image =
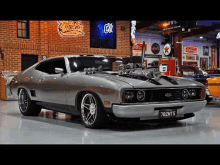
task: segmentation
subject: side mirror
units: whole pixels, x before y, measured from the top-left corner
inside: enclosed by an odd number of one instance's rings
[[[59,74],[63,74],[61,75],[65,74],[63,73],[63,69],[61,68],[55,68],[55,73]]]

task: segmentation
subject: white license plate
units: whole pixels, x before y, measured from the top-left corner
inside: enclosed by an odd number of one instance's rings
[[[177,114],[177,109],[162,109],[164,110],[160,110],[159,113],[159,118],[175,118]]]

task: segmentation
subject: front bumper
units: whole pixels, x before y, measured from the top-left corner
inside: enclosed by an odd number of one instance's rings
[[[180,117],[184,117],[184,114],[186,114],[200,111],[206,104],[208,102],[205,100],[203,100],[201,101],[180,102],[152,103],[133,104],[121,105],[123,104],[117,105],[113,105],[112,111],[113,109],[113,113],[116,117],[125,118],[139,118],[142,120],[155,119],[159,119],[159,109],[163,109],[176,108],[177,110],[177,118]]]

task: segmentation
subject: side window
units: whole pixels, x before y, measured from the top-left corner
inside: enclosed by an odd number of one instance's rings
[[[64,74],[67,73],[65,63],[64,58],[57,58],[59,59],[52,60],[48,63],[49,69],[49,74],[57,74],[55,72],[55,68],[62,68],[64,70]]]
[[[48,63],[46,60],[45,62],[41,62],[35,69],[45,73],[48,73],[49,75],[49,70]]]
[[[64,58],[56,58],[58,59],[54,59],[48,60],[39,64],[36,68],[37,70],[50,74],[56,74],[55,72],[55,68],[62,68],[64,70],[64,74],[67,73],[66,67],[65,64]]]

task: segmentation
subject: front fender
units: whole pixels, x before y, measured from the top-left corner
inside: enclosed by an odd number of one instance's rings
[[[75,75],[71,74],[69,75],[68,75],[66,92],[67,104],[70,105],[76,105],[76,101],[75,99],[79,93],[84,91],[88,92],[92,92],[99,96],[100,99],[102,103],[105,101],[109,101],[110,103],[110,105],[105,105],[104,103],[104,107],[109,108],[111,108],[113,103],[119,103],[121,102],[120,93],[121,89],[127,87],[127,88],[132,86],[125,83],[122,86],[120,81],[120,83],[115,82],[119,80],[113,80],[113,81],[105,79],[106,78],[91,76],[93,75],[74,74]]]

